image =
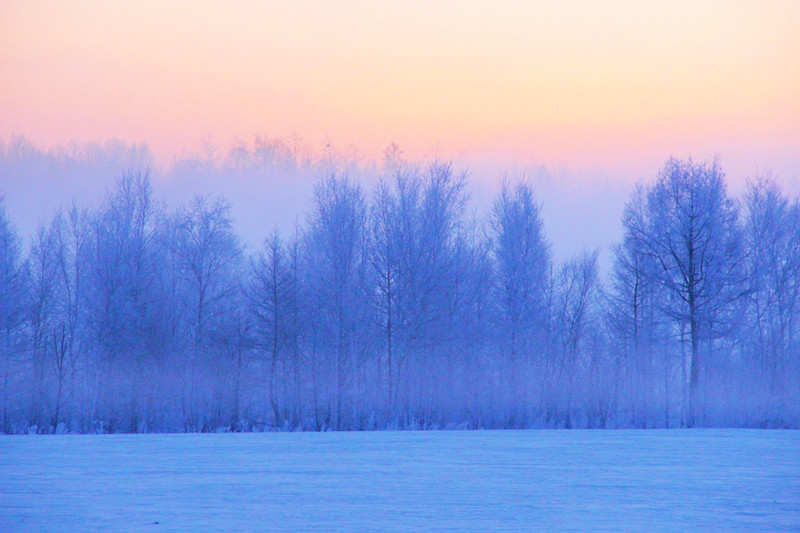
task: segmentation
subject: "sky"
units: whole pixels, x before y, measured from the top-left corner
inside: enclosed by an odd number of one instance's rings
[[[392,141],[411,159],[453,158],[473,169],[473,179],[489,190],[504,170],[546,167],[578,188],[588,181],[620,187],[654,175],[669,155],[702,159],[718,154],[735,187],[757,171],[770,169],[792,187],[800,188],[800,1],[557,2],[507,1],[436,2],[313,1],[287,2],[77,1],[73,2],[0,0],[0,138],[23,135],[44,148],[74,141],[147,143],[156,165],[164,170],[181,160],[214,147],[224,151],[237,141],[252,142],[255,136],[299,138],[321,153],[333,145],[365,160],[378,159]]]

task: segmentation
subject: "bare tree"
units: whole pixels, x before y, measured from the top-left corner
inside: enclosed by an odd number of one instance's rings
[[[2,390],[0,400],[0,430],[10,432],[12,428],[12,406],[10,402],[14,395],[13,372],[18,364],[21,349],[23,321],[25,317],[21,303],[26,300],[26,268],[21,259],[21,246],[15,230],[6,215],[2,197],[0,197],[0,354],[2,369]]]
[[[642,210],[628,210],[623,222],[627,233],[639,249],[659,266],[651,276],[674,298],[666,311],[677,320],[685,323],[689,333],[691,359],[689,377],[688,424],[693,425],[698,414],[698,393],[702,363],[701,341],[711,341],[713,319],[718,311],[741,294],[742,270],[742,251],[736,203],[728,197],[723,174],[716,159],[709,163],[699,163],[669,159],[653,184],[646,192],[647,201]]]
[[[797,199],[792,202],[786,197],[775,179],[768,174],[757,177],[750,183],[743,200],[746,208],[745,241],[749,251],[746,262],[749,286],[747,302],[748,328],[742,328],[749,358],[752,363],[747,369],[752,376],[763,375],[766,383],[766,404],[762,416],[769,418],[769,413],[786,413],[791,401],[792,393],[796,391],[798,365],[796,355],[800,324],[800,229],[800,204]],[[764,421],[769,424],[783,425],[780,420]]]
[[[273,415],[275,425],[279,426],[286,422],[288,413],[281,402],[286,400],[286,394],[280,395],[282,386],[288,378],[288,362],[291,345],[291,304],[293,279],[289,255],[276,229],[264,242],[263,251],[251,262],[252,278],[248,293],[252,313],[255,319],[256,344],[267,356],[269,370],[268,381],[268,399]]]
[[[573,414],[574,398],[576,394],[576,380],[581,370],[579,366],[583,353],[583,345],[592,328],[596,326],[597,317],[598,281],[597,261],[598,250],[590,252],[585,251],[581,254],[565,262],[561,267],[556,280],[556,304],[554,308],[554,326],[560,349],[559,355],[558,382],[563,388],[562,393],[566,395],[566,406],[563,414],[565,427],[570,428],[573,424]]]
[[[526,381],[532,378],[530,370],[532,362],[545,355],[546,349],[547,296],[551,266],[549,245],[545,236],[539,204],[535,201],[533,188],[530,183],[523,181],[512,184],[505,179],[492,209],[490,224],[492,231],[492,252],[495,270],[494,275],[497,313],[495,335],[501,357],[507,358],[507,378],[511,388],[512,410],[519,408],[526,409],[524,405],[527,401],[529,382],[520,383],[520,377]]]
[[[659,266],[645,249],[640,248],[641,243],[626,230],[622,243],[613,248],[614,262],[606,302],[608,309],[606,315],[612,348],[617,355],[617,377],[615,398],[621,393],[626,397],[624,402],[630,415],[630,425],[646,428],[651,422],[650,412],[656,389],[656,370],[660,368],[663,379],[663,393],[664,423],[668,428],[670,424],[670,391],[673,380],[672,335],[666,326],[668,319],[661,311],[662,299],[669,296],[656,280]],[[646,201],[644,187],[637,186],[631,196],[624,215],[625,220],[641,218]]]
[[[359,334],[366,325],[359,320],[367,305],[365,281],[366,271],[366,205],[363,190],[344,176],[332,174],[316,184],[313,210],[309,220],[309,229],[306,238],[306,256],[311,274],[311,304],[318,310],[316,324],[319,341],[325,356],[322,369],[329,378],[327,385],[333,385],[327,396],[324,418],[325,425],[337,429],[349,427],[352,422],[346,415],[349,405],[348,391],[357,370],[358,356],[365,337]]]
[[[386,354],[386,394],[385,399],[387,414],[390,420],[394,419],[396,397],[397,361],[395,353],[395,334],[398,322],[397,316],[398,278],[400,267],[400,230],[397,201],[390,182],[385,180],[378,183],[370,213],[370,241],[369,262],[375,274],[377,284],[373,300],[376,311],[380,317]],[[402,180],[407,179],[401,174],[396,179]]]
[[[183,405],[185,423],[190,427],[206,427],[223,424],[221,412],[209,417],[203,402],[212,401],[208,396],[223,396],[223,390],[213,391],[214,387],[222,387],[219,380],[211,379],[218,384],[203,383],[204,379],[223,374],[226,364],[224,357],[214,357],[215,348],[235,346],[225,337],[235,334],[237,320],[229,321],[238,303],[240,285],[238,280],[241,270],[242,246],[233,231],[229,204],[221,199],[210,201],[203,197],[197,197],[189,206],[180,210],[174,219],[174,236],[170,245],[172,253],[176,256],[179,275],[183,285],[182,296],[186,309],[183,321],[188,337],[186,366],[183,377],[185,386]]]
[[[158,314],[154,312],[158,303],[154,289],[159,269],[159,254],[160,208],[152,201],[152,191],[147,175],[129,173],[123,176],[93,218],[91,225],[93,240],[88,275],[88,318],[91,325],[92,349],[96,355],[91,379],[94,397],[94,419],[103,425],[103,431],[115,431],[123,424],[131,431],[136,431],[141,423],[147,423],[142,418],[143,374],[147,369],[146,360],[151,353],[149,333],[157,329]]]

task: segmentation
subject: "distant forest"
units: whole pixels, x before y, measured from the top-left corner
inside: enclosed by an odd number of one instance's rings
[[[719,162],[669,159],[654,179],[633,189],[622,216],[624,237],[612,250],[613,262],[607,279],[599,279],[596,251],[587,251],[561,263],[553,260],[533,181],[504,180],[485,218],[467,210],[467,177],[445,161],[412,164],[388,157],[375,190],[370,194],[334,164],[317,179],[311,210],[289,234],[270,233],[255,254],[248,254],[233,229],[229,204],[220,197],[200,197],[176,209],[167,209],[153,194],[146,172],[125,173],[95,210],[72,204],[51,215],[24,247],[0,200],[0,429],[7,433],[79,433],[492,428],[800,427],[800,200],[787,196],[769,174],[754,177],[740,198],[729,195]]]

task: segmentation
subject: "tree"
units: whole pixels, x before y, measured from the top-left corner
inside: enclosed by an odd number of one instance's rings
[[[93,419],[103,425],[102,430],[114,432],[120,425],[126,425],[130,431],[136,431],[140,423],[147,424],[142,418],[141,398],[146,394],[144,376],[147,369],[146,360],[151,354],[156,353],[152,333],[159,330],[158,298],[155,290],[162,259],[160,246],[161,210],[152,200],[152,189],[147,175],[127,173],[120,180],[91,220],[91,231],[93,240],[88,268],[88,319],[91,326],[91,345],[95,354],[93,375],[94,407]]]
[[[90,244],[89,214],[74,204],[68,212],[58,211],[50,225],[54,236],[54,253],[59,291],[59,321],[53,332],[54,365],[57,382],[53,427],[57,431],[63,405],[69,396],[78,407],[82,407],[82,398],[76,399],[78,361],[86,342],[86,297],[87,283],[86,268]],[[69,370],[69,389],[64,392],[67,370]]]
[[[29,314],[30,330],[30,367],[31,375],[28,426],[44,428],[48,426],[47,416],[45,412],[47,402],[50,355],[52,355],[59,375],[59,384],[63,386],[63,352],[58,353],[57,344],[59,313],[58,261],[53,254],[57,254],[55,228],[42,225],[38,229],[34,238],[29,258],[30,272]]]
[[[386,408],[389,419],[393,420],[396,400],[396,376],[395,335],[398,322],[397,318],[398,280],[401,255],[397,199],[389,181],[383,180],[377,185],[370,213],[369,226],[370,230],[369,253],[369,263],[374,272],[376,280],[376,289],[372,302],[380,318],[386,354]],[[407,179],[402,173],[396,175],[396,180],[403,181]],[[394,151],[386,157],[394,156]]]
[[[282,384],[288,379],[288,354],[292,340],[291,329],[292,325],[291,316],[293,275],[287,251],[276,229],[264,242],[263,250],[251,263],[252,275],[248,296],[255,321],[256,345],[266,354],[269,366],[268,387],[269,404],[272,409],[275,426],[280,426],[286,421],[288,412],[281,407],[279,395],[279,370],[282,371]]]
[[[0,365],[2,365],[2,394],[0,406],[0,429],[8,433],[11,429],[12,417],[10,401],[14,396],[12,387],[13,371],[18,363],[24,315],[22,302],[26,300],[26,268],[21,259],[21,247],[15,230],[7,217],[2,197],[0,197]]]
[[[324,354],[321,370],[326,378],[319,385],[327,392],[324,421],[317,420],[318,427],[327,426],[340,430],[351,425],[353,420],[347,420],[348,392],[356,373],[359,354],[367,337],[363,332],[368,325],[363,315],[368,307],[366,284],[366,205],[363,190],[346,177],[333,173],[317,183],[314,193],[314,205],[306,238],[306,260],[311,274],[310,303],[317,311],[314,315],[317,340]]]
[[[452,372],[447,371],[450,355],[456,348],[466,328],[456,322],[464,319],[462,312],[467,309],[465,288],[468,280],[464,268],[470,258],[466,237],[469,232],[463,220],[466,200],[464,174],[456,174],[449,163],[434,162],[423,169],[401,163],[397,150],[387,152],[388,176],[377,188],[371,213],[371,234],[370,263],[377,282],[373,302],[383,333],[382,347],[386,351],[387,382],[389,418],[393,419],[402,393],[404,421],[425,424],[442,400],[435,390],[441,385],[439,379],[452,379]]]
[[[627,209],[623,223],[626,233],[638,249],[658,266],[653,272],[642,271],[659,284],[673,297],[665,311],[676,320],[686,325],[690,339],[689,414],[687,422],[693,424],[698,413],[698,391],[702,366],[701,342],[712,340],[714,320],[722,309],[741,294],[742,270],[742,254],[738,212],[735,202],[728,197],[723,174],[717,160],[707,163],[698,163],[670,158],[658,175],[655,183],[646,190],[646,202],[641,209]]]
[[[762,416],[769,417],[768,413],[786,412],[791,400],[792,386],[796,381],[797,364],[796,355],[800,314],[800,204],[796,198],[792,203],[784,194],[776,180],[770,174],[757,177],[750,182],[744,198],[746,212],[745,241],[748,251],[746,266],[749,289],[747,297],[748,328],[742,328],[749,361],[748,374],[752,376],[764,376],[767,403]],[[781,420],[764,422],[782,425]]]
[[[598,286],[598,275],[597,266],[598,250],[587,251],[566,261],[561,267],[555,282],[555,290],[554,327],[560,350],[559,357],[558,382],[565,390],[567,401],[564,417],[565,427],[571,428],[573,424],[573,406],[576,393],[575,382],[580,370],[579,363],[583,352],[582,348],[597,319],[595,314]]]
[[[534,199],[533,187],[529,183],[521,181],[513,185],[505,179],[491,211],[492,249],[497,313],[495,333],[500,355],[508,359],[507,371],[514,403],[524,401],[519,381],[520,371],[528,368],[534,357],[544,355],[546,342],[547,302],[550,268],[550,250],[545,234],[539,206]],[[529,373],[522,373],[523,378],[531,377]]]
[[[618,355],[617,392],[621,388],[628,400],[631,426],[648,427],[650,406],[655,387],[654,374],[658,353],[665,355],[660,359],[664,366],[664,414],[665,426],[670,427],[669,415],[671,374],[671,336],[662,326],[664,319],[659,307],[664,291],[656,281],[658,265],[646,251],[640,248],[641,243],[626,231],[622,243],[613,247],[614,260],[606,302],[608,307],[606,315],[613,349]],[[641,218],[646,199],[643,187],[637,186],[631,196],[624,215],[626,219]]]
[[[238,346],[229,337],[239,331],[234,311],[239,301],[239,276],[241,272],[242,247],[232,228],[229,204],[221,199],[211,201],[204,197],[197,197],[189,206],[181,209],[173,219],[173,237],[169,246],[176,259],[177,268],[182,285],[182,300],[186,310],[182,322],[189,341],[185,347],[188,359],[183,377],[186,388],[184,392],[184,425],[205,427],[209,424],[221,425],[222,421],[215,416],[213,420],[203,420],[201,400],[202,377],[221,376],[219,370],[225,367],[223,359],[213,357],[215,350],[227,352],[223,347]],[[223,396],[223,389],[215,392]]]

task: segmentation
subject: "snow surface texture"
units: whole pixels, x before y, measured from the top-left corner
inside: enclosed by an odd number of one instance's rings
[[[142,435],[0,436],[0,531],[115,530],[253,531],[521,531],[547,529],[716,530],[797,530],[800,526],[800,431],[726,430],[511,431]]]

